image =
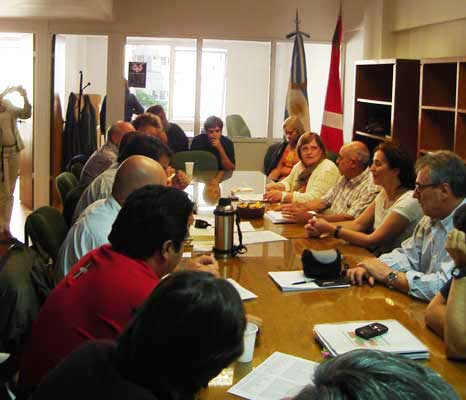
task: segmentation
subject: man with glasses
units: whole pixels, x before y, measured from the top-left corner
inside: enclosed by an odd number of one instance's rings
[[[420,158],[416,164],[417,179],[413,196],[418,199],[425,215],[417,225],[412,236],[402,243],[401,247],[381,256],[377,259],[366,258],[359,263],[358,267],[348,271],[348,275],[352,284],[361,285],[366,278],[370,285],[379,282],[425,301],[430,301],[450,277],[454,264],[453,260],[445,249],[445,245],[448,234],[453,228],[453,214],[461,205],[466,204],[466,168],[462,159],[450,151],[435,151]]]
[[[205,133],[202,133],[194,138],[191,145],[191,150],[196,150],[207,151],[213,154],[217,159],[219,170],[224,170],[231,171],[235,169],[235,155],[233,142],[228,138],[222,135],[223,121],[219,118],[215,116],[210,116],[205,120],[204,127]]]

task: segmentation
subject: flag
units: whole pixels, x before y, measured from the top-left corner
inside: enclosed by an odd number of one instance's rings
[[[343,120],[340,76],[339,72],[340,66],[340,49],[342,29],[342,20],[340,15],[338,19],[332,42],[332,48],[328,83],[326,95],[321,133],[321,137],[327,149],[333,152],[338,153],[343,143]]]
[[[290,116],[294,115],[299,117],[306,131],[310,131],[310,125],[309,110],[307,90],[307,78],[306,61],[303,38],[301,32],[297,31],[295,35],[292,58],[290,77],[287,94],[285,113],[285,119]]]

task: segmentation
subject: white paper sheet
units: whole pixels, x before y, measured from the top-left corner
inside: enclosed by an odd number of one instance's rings
[[[284,241],[288,240],[288,239],[272,231],[264,230],[263,231],[245,232],[243,234],[243,244],[247,245],[249,244],[253,244],[271,242],[280,241]],[[237,234],[235,233],[235,243],[240,243]]]
[[[236,196],[237,197],[239,201],[246,202],[262,202],[266,201],[263,198],[263,193],[237,193]]]
[[[278,352],[275,352],[261,364],[235,385],[228,390],[229,393],[252,400],[280,400],[296,396],[305,386],[311,384],[315,370],[318,364],[301,358]]]
[[[274,211],[270,210],[265,213],[265,216],[270,219],[272,223],[277,224],[286,224],[293,223],[295,222],[291,220],[284,217],[281,211]]]
[[[238,292],[242,300],[248,300],[257,298],[258,296],[252,292],[242,286],[232,278],[228,278],[227,280],[233,285]]]

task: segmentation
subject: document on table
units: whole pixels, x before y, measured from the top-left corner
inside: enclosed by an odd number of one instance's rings
[[[285,398],[291,398],[295,396],[307,385],[311,384],[313,379],[314,373],[318,363],[307,360],[280,352],[275,352],[256,368],[227,391],[229,393],[252,400],[281,400]]]
[[[286,271],[268,272],[269,276],[275,281],[282,291],[300,291],[319,290],[326,289],[343,288],[351,286],[348,282],[348,284],[337,283],[333,285],[320,286],[316,284],[314,279],[307,278],[304,274],[302,270],[298,270],[294,271]]]
[[[277,224],[288,224],[293,223],[295,222],[291,220],[284,217],[281,211],[274,211],[270,210],[265,213],[265,216],[270,219],[272,223]]]
[[[252,292],[242,286],[232,278],[228,278],[227,281],[229,281],[235,288],[238,292],[241,298],[241,300],[248,300],[257,298],[258,296]]]
[[[236,196],[240,202],[265,202],[265,200],[263,198],[263,193],[237,193]]]
[[[271,242],[280,241],[284,241],[288,240],[288,239],[272,231],[264,230],[263,231],[243,232],[243,244],[247,245],[249,244],[253,244]],[[237,234],[235,233],[235,243],[240,243]]]

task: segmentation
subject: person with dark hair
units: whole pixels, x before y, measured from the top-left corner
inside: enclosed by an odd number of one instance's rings
[[[426,310],[425,319],[427,326],[440,336],[445,340],[447,357],[455,359],[466,359],[466,278],[466,235],[466,204],[458,208],[455,213],[453,219],[454,228],[449,234],[445,246],[447,251],[455,263],[455,267],[452,273],[452,277],[435,296],[429,304]]]
[[[315,218],[308,221],[306,228],[310,236],[317,237],[324,233],[331,234],[336,237],[341,238],[349,242],[363,247],[376,248],[381,252],[388,252],[401,245],[402,241],[411,236],[415,227],[423,215],[422,209],[418,201],[412,197],[415,178],[413,163],[406,152],[389,144],[381,144],[376,149],[370,169],[375,184],[379,185],[382,189],[367,209],[353,221],[346,221],[335,224],[327,222],[324,218]]]
[[[319,198],[335,185],[340,176],[338,169],[334,163],[327,159],[327,154],[325,146],[317,133],[307,132],[300,136],[297,146],[297,151],[300,162],[295,165],[288,176],[278,183],[270,183],[266,185],[266,192],[264,195],[264,199],[270,202],[295,203],[304,203],[314,199]]]
[[[356,267],[347,271],[351,283],[361,285],[366,278],[371,286],[376,281],[425,301],[430,301],[451,276],[454,262],[445,248],[448,233],[453,229],[453,214],[461,205],[466,204],[466,167],[463,160],[452,151],[435,151],[425,155],[417,161],[416,166],[417,175],[413,197],[419,201],[425,215],[416,226],[412,236],[403,242],[400,247],[389,253],[383,254],[378,258],[364,258]]]
[[[331,222],[335,222],[353,220],[362,214],[373,201],[380,191],[380,186],[374,184],[372,175],[368,167],[369,166],[370,156],[369,150],[363,142],[357,141],[353,141],[342,146],[336,161],[341,176],[335,185],[330,189],[321,197],[305,203],[291,203],[282,205],[281,209],[283,216],[289,219],[293,222],[301,223],[305,223],[317,212],[317,216]]]
[[[87,187],[96,177],[107,169],[116,161],[121,141],[124,136],[129,132],[135,131],[133,125],[128,122],[122,121],[116,121],[108,130],[106,143],[100,148],[95,151],[89,158],[83,167],[80,178],[80,184]]]
[[[188,138],[182,128],[173,122],[169,122],[166,116],[164,108],[160,105],[154,105],[149,107],[146,112],[156,115],[160,118],[163,128],[167,136],[168,140],[168,145],[174,153],[189,150],[189,142]]]
[[[213,154],[217,158],[219,170],[226,170],[230,171],[235,169],[235,154],[233,142],[228,138],[222,135],[223,125],[223,121],[219,118],[215,116],[210,116],[205,120],[204,125],[205,134],[204,132],[194,137],[191,146],[191,150],[196,150],[207,151]]]
[[[159,139],[166,145],[168,144],[168,139],[163,127],[161,120],[158,116],[148,112],[146,112],[137,116],[132,122],[132,123],[136,130]]]
[[[20,381],[23,387],[27,388],[38,384],[43,376],[83,342],[93,339],[115,339],[130,320],[135,310],[139,308],[162,278],[173,271],[180,261],[183,253],[184,241],[188,234],[188,222],[192,217],[193,204],[189,199],[187,194],[177,189],[155,185],[147,185],[130,194],[116,218],[109,236],[110,245],[104,245],[90,252],[74,265],[70,272],[50,293],[38,316],[20,362]],[[186,261],[186,268],[199,269],[218,274],[218,266],[215,260],[209,255]]]
[[[459,400],[458,396],[452,387],[435,371],[423,365],[399,355],[373,350],[360,349],[348,352],[326,361],[320,364],[315,371],[312,384],[304,388],[293,400],[367,400],[372,399],[409,400]]]
[[[127,139],[122,146],[120,146],[117,162],[93,180],[91,184],[84,190],[76,206],[73,216],[73,223],[77,220],[81,213],[90,205],[98,200],[107,198],[110,195],[115,177],[119,166],[123,161],[132,156],[137,155],[145,156],[159,162],[165,170],[169,167],[170,161],[173,153],[158,139],[141,132],[136,131],[130,135],[126,135]]]
[[[70,400],[88,398],[100,398],[144,400],[155,399],[178,400],[194,400],[198,392],[242,353],[245,316],[241,300],[236,290],[228,281],[216,278],[207,273],[186,271],[172,274],[163,280],[153,291],[135,317],[115,343],[107,341],[92,341],[83,345],[46,376],[32,396],[31,400],[66,398]]]

